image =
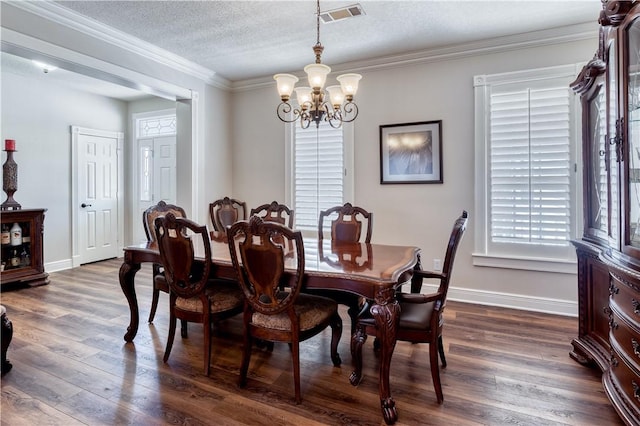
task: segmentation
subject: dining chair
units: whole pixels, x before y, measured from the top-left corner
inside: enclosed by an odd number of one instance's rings
[[[251,216],[250,220],[236,222],[228,231],[228,241],[231,259],[246,300],[243,317],[244,329],[243,353],[240,371],[239,386],[245,387],[254,338],[272,342],[289,342],[292,357],[295,393],[295,400],[297,404],[301,403],[299,344],[321,332],[329,326],[332,330],[331,347],[331,358],[334,366],[339,366],[341,362],[337,349],[342,330],[342,321],[338,313],[336,302],[328,298],[301,293],[305,280],[305,261],[302,234],[278,223],[265,221],[257,216]]]
[[[343,205],[335,206],[319,212],[318,231],[319,247],[321,247],[326,233],[330,235],[332,247],[342,242],[359,242],[370,243],[372,235],[373,213],[347,202]],[[358,316],[367,305],[367,300],[357,294],[336,290],[314,290],[308,292],[332,298],[337,302],[348,307],[348,314],[351,320],[351,334],[355,333],[355,328]]]
[[[157,238],[155,229],[154,222],[157,217],[171,213],[178,217],[187,218],[185,210],[181,207],[172,204],[168,204],[162,200],[156,204],[146,209],[143,213],[143,225],[148,242],[157,242]],[[156,312],[159,299],[160,290],[168,294],[169,289],[165,281],[156,282],[155,277],[163,274],[162,265],[155,263],[152,266],[152,286],[153,290],[151,307],[148,322],[152,324]],[[187,338],[187,321],[181,321],[181,336]]]
[[[437,398],[438,403],[443,403],[443,393],[440,379],[439,354],[443,369],[447,365],[445,357],[442,335],[444,320],[443,313],[457,249],[466,229],[468,217],[467,211],[463,211],[461,215],[455,222],[449,238],[442,272],[421,270],[415,270],[413,274],[421,279],[414,281],[421,284],[423,279],[436,279],[439,283],[437,291],[431,294],[420,294],[418,286],[413,287],[411,293],[398,292],[396,296],[400,305],[400,309],[397,329],[396,340],[417,343],[428,343],[431,374]],[[378,336],[378,330],[374,319],[370,312],[365,312],[358,319],[356,326],[356,332],[353,337],[352,354],[355,364],[355,373],[351,376],[361,378],[362,368],[362,346],[366,340],[367,335]]]
[[[245,220],[247,217],[247,206],[245,202],[230,198],[225,196],[223,199],[219,199],[209,204],[209,213],[212,224],[215,231],[226,233],[226,229],[238,220]]]
[[[234,281],[209,279],[211,264],[211,246],[206,226],[201,226],[189,219],[177,217],[171,212],[163,216],[159,216],[154,221],[161,261],[164,268],[164,274],[155,277],[156,282],[166,284],[169,289],[169,299],[170,317],[168,337],[163,360],[167,363],[173,344],[177,319],[201,323],[204,331],[204,365],[205,373],[208,377],[210,370],[211,344],[211,329],[213,324],[242,312],[244,300],[241,290]],[[199,238],[204,249],[204,261],[196,261],[194,253],[194,242]]]
[[[371,243],[373,220],[373,214],[360,207],[347,203],[341,206],[335,206],[326,210],[320,211],[318,223],[318,239],[323,241],[326,231],[330,231],[330,236],[332,241],[364,242]],[[362,232],[364,227],[367,232]]]
[[[284,225],[290,228],[293,228],[294,214],[294,210],[283,204],[279,204],[276,200],[268,204],[264,204],[250,210],[250,216],[258,215],[260,217],[265,221],[274,222]]]

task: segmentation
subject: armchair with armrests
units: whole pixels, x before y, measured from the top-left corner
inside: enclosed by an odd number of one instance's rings
[[[210,217],[214,230],[225,233],[227,228],[239,220],[245,220],[247,217],[247,206],[245,202],[230,198],[225,196],[223,199],[219,199],[209,204],[209,211]]]
[[[245,387],[252,349],[253,338],[271,342],[285,342],[289,344],[292,356],[296,404],[301,403],[299,343],[314,336],[330,326],[332,330],[331,349],[331,358],[335,366],[339,366],[341,362],[337,349],[342,329],[342,322],[337,310],[337,305],[332,299],[301,293],[305,278],[305,261],[302,234],[278,223],[265,221],[257,216],[251,216],[250,220],[236,222],[228,231],[228,241],[231,259],[246,300],[244,311],[244,341],[239,383],[240,387]]]
[[[205,373],[208,377],[210,370],[211,344],[211,328],[214,323],[240,313],[244,303],[242,292],[235,282],[224,280],[210,280],[211,256],[211,247],[207,228],[185,218],[177,218],[173,213],[157,217],[154,222],[161,260],[165,273],[155,277],[156,283],[161,283],[169,287],[170,319],[168,336],[163,361],[167,362],[171,351],[175,335],[176,319],[201,323],[204,331],[204,365]],[[196,261],[194,254],[194,239],[201,239],[204,250],[204,261]]]
[[[411,293],[398,292],[396,296],[400,304],[400,311],[397,329],[396,340],[417,343],[428,343],[431,374],[437,398],[438,403],[443,403],[443,396],[438,359],[438,354],[442,362],[442,368],[446,367],[446,363],[442,335],[444,321],[443,316],[455,255],[466,228],[468,217],[467,211],[463,211],[461,216],[456,220],[450,235],[443,266],[442,272],[423,271],[419,270],[414,271],[414,275],[421,279],[412,281]],[[352,356],[355,362],[355,369],[350,378],[351,383],[356,386],[362,378],[362,347],[368,335],[378,336],[378,328],[374,319],[370,312],[365,312],[358,319],[355,334],[352,338]],[[432,294],[419,294],[420,289],[423,279],[433,278],[439,281],[439,286],[436,292]]]

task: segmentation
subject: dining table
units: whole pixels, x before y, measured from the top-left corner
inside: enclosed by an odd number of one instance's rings
[[[412,282],[413,270],[421,268],[419,247],[351,242],[339,242],[314,238],[304,238],[305,268],[306,287],[312,289],[326,289],[347,291],[362,296],[371,302],[371,312],[379,329],[380,356],[379,379],[380,405],[385,422],[390,425],[397,421],[398,415],[394,400],[391,395],[389,382],[390,364],[396,342],[396,332],[399,318],[400,306],[396,298],[396,292],[401,285],[410,283],[413,292],[419,289],[420,282]],[[142,263],[160,263],[159,249],[155,241],[124,247],[124,259],[119,271],[119,282],[130,307],[130,322],[124,337],[125,342],[132,342],[136,336],[139,324],[139,311],[136,294],[135,276]],[[216,278],[236,279],[230,255],[226,234],[213,230],[210,234],[211,254],[211,275]],[[196,260],[205,261],[202,243],[194,240],[194,251]],[[355,387],[361,379],[354,370],[349,379]]]

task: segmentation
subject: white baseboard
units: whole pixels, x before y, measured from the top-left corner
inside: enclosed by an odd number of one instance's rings
[[[45,263],[44,267],[46,272],[50,273],[53,272],[60,271],[73,268],[72,260],[71,259],[68,259],[64,260]]]
[[[573,301],[527,296],[515,294],[491,292],[487,291],[453,287],[449,287],[448,300],[484,305],[501,307],[567,316],[578,317],[578,305],[577,301]],[[425,284],[423,287],[423,293],[433,292],[437,290],[437,285]]]

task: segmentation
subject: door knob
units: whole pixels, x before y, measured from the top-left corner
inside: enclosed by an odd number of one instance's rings
[[[93,205],[89,204],[83,203],[81,205],[82,208],[90,207]]]

